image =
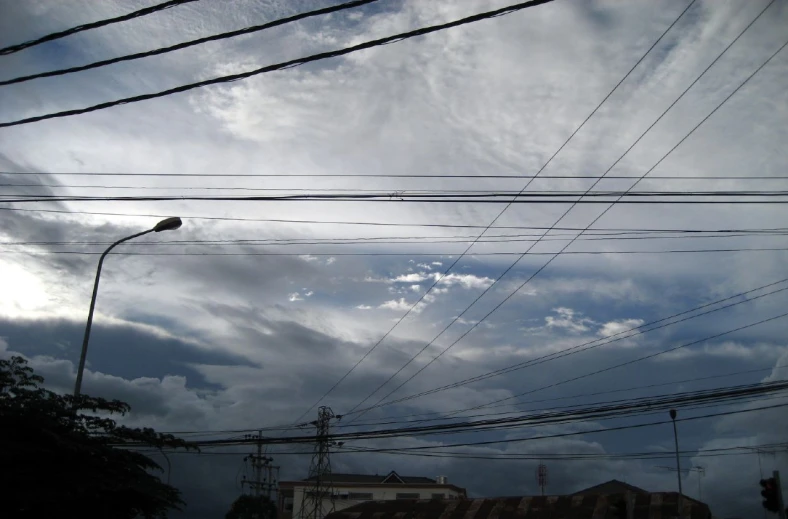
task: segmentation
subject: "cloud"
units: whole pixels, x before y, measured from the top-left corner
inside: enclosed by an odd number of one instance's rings
[[[416,283],[424,281],[429,277],[423,273],[412,273],[410,274],[406,274],[395,277],[391,282],[400,283]]]
[[[451,273],[440,278],[441,274],[435,272],[433,276],[435,280],[440,279],[440,284],[451,286],[457,285],[467,289],[471,289],[486,288],[493,284],[494,280],[488,277],[484,277],[471,274],[459,274]]]
[[[561,350],[785,277],[786,252],[691,254],[615,254],[621,250],[654,251],[697,248],[781,247],[781,235],[708,238],[622,233],[627,229],[765,229],[783,217],[779,206],[677,205],[616,205],[568,249],[605,252],[597,255],[561,255],[543,270],[546,255],[527,255],[502,278],[502,274],[541,231],[516,227],[556,228],[532,252],[555,252],[599,214],[599,206],[551,204],[512,204],[499,219],[500,204],[427,204],[326,202],[142,201],[21,203],[1,212],[0,333],[10,349],[30,355],[54,382],[69,390],[99,252],[110,242],[151,227],[160,215],[185,217],[179,233],[148,235],[119,246],[104,264],[86,386],[131,399],[140,413],[129,418],[164,430],[237,429],[291,423],[340,379],[391,327],[393,314],[373,308],[405,313],[419,286],[437,280],[435,269],[455,260],[483,227],[495,220],[496,243],[480,241],[324,402],[340,412],[349,409],[435,339],[394,382],[404,381],[476,323],[482,323],[401,389],[402,394],[417,393]],[[644,2],[555,3],[475,24],[259,77],[82,116],[5,129],[0,144],[0,170],[37,176],[0,175],[11,193],[51,195],[261,193],[253,190],[520,190],[525,180],[481,177],[536,172],[685,7]],[[546,389],[539,388],[781,313],[787,298],[777,294],[639,336],[636,350],[603,346],[370,412],[374,419],[467,407],[531,390],[544,407],[588,402],[592,393],[755,369],[785,360],[784,326],[778,321],[740,331],[735,336]],[[507,5],[505,1],[423,2],[408,0],[368,8],[114,67],[0,89],[5,120],[164,89],[224,72],[249,69]],[[605,171],[762,8],[750,3],[699,2],[549,165],[544,175],[598,175]],[[704,175],[781,174],[787,169],[785,71],[777,57],[637,187],[644,190],[717,190],[772,189],[770,180],[689,179]],[[195,3],[6,57],[7,77],[153,48],[294,14],[309,2]],[[787,11],[776,4],[610,173],[635,177],[649,168],[783,41]],[[535,493],[533,478],[518,478],[529,463],[337,453],[331,463],[348,473],[396,470],[434,476],[439,471],[477,495]],[[188,490],[186,517],[220,517],[238,490],[232,486],[242,460],[231,455],[173,459],[173,480]],[[120,3],[4,2],[0,33],[8,44],[126,11]],[[564,493],[614,478],[655,490],[673,489],[673,474],[652,473],[648,462],[551,460],[551,492]],[[469,452],[635,452],[673,448],[663,428],[642,428],[636,436],[625,431],[486,448],[468,447]],[[735,456],[681,461],[709,465],[705,487],[714,511],[755,517],[761,506],[732,472],[758,477],[755,457],[736,468]],[[763,441],[780,416],[716,426],[717,420],[695,421],[686,448]],[[760,373],[666,386],[665,391],[758,382]],[[584,190],[589,180],[544,178],[528,189]],[[285,478],[305,478],[309,457],[279,456]],[[188,174],[200,176],[71,176],[47,172]],[[497,278],[499,283],[442,335],[435,336]],[[447,438],[398,438],[396,445],[437,445]],[[415,171],[431,178],[353,177],[361,174],[402,175]],[[522,292],[482,318],[537,270]],[[599,189],[628,189],[630,181],[610,178]],[[526,402],[497,410],[528,410]]]
[[[590,331],[589,325],[594,324],[594,320],[577,315],[575,310],[570,308],[560,307],[552,309],[558,316],[549,316],[545,317],[546,327],[553,328],[564,329],[572,333],[578,333]]]
[[[378,308],[391,310],[402,311],[408,310],[412,305],[405,300],[403,297],[398,300],[392,300],[386,301],[378,306]]]
[[[613,321],[602,324],[597,333],[603,337],[607,337],[620,334],[624,332],[641,326],[645,321],[642,319],[623,319],[625,320]]]

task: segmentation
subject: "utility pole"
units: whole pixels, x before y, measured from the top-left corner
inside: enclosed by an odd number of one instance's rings
[[[339,420],[341,416],[335,415],[329,406],[321,406],[318,411],[318,420],[311,422],[316,428],[316,440],[314,452],[310,465],[308,481],[312,484],[305,489],[302,498],[300,512],[300,519],[322,519],[326,515],[334,511],[334,503],[335,499],[331,475],[330,446],[341,446],[342,443],[330,442],[329,437],[331,420],[335,418]],[[327,498],[330,504],[327,510],[323,507]]]
[[[258,431],[257,435],[246,435],[246,439],[255,439],[257,447],[256,454],[251,454],[245,457],[243,461],[251,461],[253,473],[253,480],[249,481],[244,477],[242,485],[248,485],[253,496],[258,497],[265,495],[268,499],[272,499],[272,493],[275,489],[278,482],[278,472],[280,467],[270,465],[274,458],[264,456],[262,431]],[[276,478],[272,478],[275,470]]]
[[[678,438],[676,424],[676,417],[677,413],[673,408],[669,412],[673,426],[675,446],[676,463],[676,467],[678,482],[678,489],[679,491],[677,503],[677,515],[678,519],[683,519],[683,499],[681,475]]]
[[[786,519],[786,511],[785,504],[782,493],[782,489],[780,477],[780,474],[778,470],[773,470],[773,477],[776,483],[776,490],[778,505],[778,515],[779,519]]]

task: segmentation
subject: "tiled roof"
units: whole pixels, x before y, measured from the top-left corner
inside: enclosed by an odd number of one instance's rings
[[[572,495],[604,494],[618,493],[623,492],[630,491],[634,493],[648,493],[648,491],[621,481],[614,479],[576,492]]]
[[[616,516],[616,506],[625,499],[625,494],[573,496],[549,496],[454,500],[411,500],[371,501],[359,504],[329,515],[326,519],[548,519],[608,519]],[[635,494],[634,519],[645,519],[657,517],[666,518],[676,516],[678,493]],[[707,505],[685,499],[683,518],[688,519],[711,519],[711,514]]]

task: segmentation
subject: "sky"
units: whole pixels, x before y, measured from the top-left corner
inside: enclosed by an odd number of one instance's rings
[[[696,1],[569,142],[558,149],[686,8],[689,1],[557,1],[505,16],[252,78],[86,114],[0,129],[0,178],[4,195],[139,196],[224,196],[362,190],[392,193],[388,201],[0,201],[0,355],[23,354],[55,391],[72,390],[98,256],[110,242],[151,227],[164,216],[182,216],[183,228],[123,244],[104,263],[82,392],[129,402],[134,410],[123,422],[200,439],[228,437],[220,432],[287,425],[316,418],[316,402],[363,359],[320,403],[340,414],[370,406],[405,382],[388,400],[404,397],[593,341],[725,298],[742,304],[479,382],[344,417],[374,423],[393,417],[467,409],[529,391],[531,395],[473,413],[515,411],[781,380],[788,374],[787,318],[755,324],[786,312],[786,283],[758,289],[786,278],[787,241],[784,233],[642,234],[643,230],[771,230],[785,228],[786,210],[779,204],[619,204],[519,203],[416,203],[396,200],[399,193],[423,190],[519,191],[554,156],[540,176],[646,176],[636,191],[782,191],[788,162],[788,51],[781,51],[738,89],[785,41],[788,1],[776,0],[675,105],[671,105],[770,2]],[[5,122],[155,91],[338,48],[506,6],[507,0],[383,0],[361,7],[219,42],[84,72],[0,87],[0,121]],[[87,63],[249,26],[336,3],[323,1],[198,0],[156,14],[82,33],[2,57],[1,79]],[[774,469],[788,470],[786,452],[709,457],[698,450],[784,442],[788,419],[779,408],[678,423],[684,492],[707,503],[719,517],[753,517],[761,511],[758,479]],[[346,452],[332,455],[333,471],[444,476],[476,497],[536,494],[536,460],[481,460]],[[189,505],[182,517],[220,517],[238,494],[247,449],[224,449],[223,453],[171,454],[170,477]],[[155,1],[0,0],[0,47],[152,5]],[[673,452],[672,426],[666,425],[464,448],[463,452],[484,455]],[[673,460],[548,460],[549,493],[568,493],[614,478],[654,491],[676,491]],[[406,447],[551,435],[669,419],[662,408],[653,415],[497,432],[357,442],[356,447]],[[306,478],[310,459],[298,446],[269,448],[285,480]],[[586,191],[593,178],[535,179],[526,191]],[[705,409],[679,409],[679,418],[784,403],[781,398]],[[594,189],[629,190],[635,179],[603,179]],[[597,371],[689,343],[686,347],[593,375]],[[550,259],[593,221],[590,230]],[[493,222],[482,241],[461,254]]]

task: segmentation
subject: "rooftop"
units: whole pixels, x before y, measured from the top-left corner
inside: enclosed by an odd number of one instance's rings
[[[327,479],[334,483],[380,484],[437,484],[436,480],[431,478],[420,476],[402,476],[393,471],[384,475],[354,474],[332,473]],[[316,478],[312,477],[302,481],[312,481]]]
[[[563,519],[591,519],[615,517],[616,509],[625,498],[626,493],[603,495],[546,496],[485,499],[472,499],[455,501],[433,500],[401,500],[365,502],[331,514],[325,519],[462,519],[466,518],[481,519],[545,519],[559,517]],[[634,519],[675,516],[678,494],[674,492],[635,494]],[[711,514],[707,505],[685,499],[683,518],[688,519],[709,519]]]

